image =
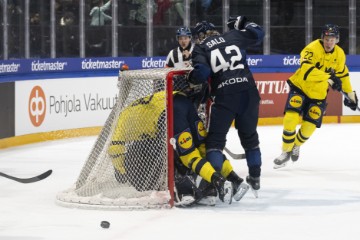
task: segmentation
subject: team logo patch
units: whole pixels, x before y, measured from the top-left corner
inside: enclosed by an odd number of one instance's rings
[[[309,110],[308,113],[310,117],[311,118],[315,120],[317,120],[321,117],[322,113],[320,108],[317,106],[316,105],[312,106]]]
[[[291,97],[289,101],[290,106],[295,108],[299,108],[302,105],[303,101],[301,97],[302,96],[296,95],[295,95]]]
[[[207,132],[202,121],[198,121],[197,124],[197,131],[200,139],[202,139],[206,137],[207,136]]]
[[[193,138],[190,132],[186,131],[180,134],[178,138],[178,143],[179,147],[183,150],[187,150],[193,147]]]

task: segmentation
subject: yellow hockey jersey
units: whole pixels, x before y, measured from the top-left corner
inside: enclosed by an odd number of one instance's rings
[[[111,138],[111,142],[108,151],[115,168],[122,173],[125,173],[124,162],[127,148],[134,144],[142,142],[150,141],[154,141],[165,128],[165,118],[160,116],[164,115],[165,107],[165,92],[161,91],[150,96],[138,99],[122,111],[116,124],[115,130]]]
[[[317,39],[306,46],[300,53],[300,67],[289,79],[293,85],[297,87],[311,99],[324,100],[327,95],[329,85],[327,80],[331,77],[331,71],[334,71],[337,77],[341,79],[342,83],[342,90],[346,93],[352,92],[352,89],[349,77],[349,71],[346,65],[346,56],[342,48],[336,45],[335,46],[332,52],[326,53],[321,40]]]

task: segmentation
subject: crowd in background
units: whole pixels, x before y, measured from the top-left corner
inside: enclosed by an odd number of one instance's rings
[[[86,57],[112,56],[112,36],[113,12],[112,5],[116,1],[117,5],[116,17],[117,31],[117,56],[146,56],[149,46],[146,45],[146,28],[148,13],[148,4],[151,5],[153,21],[153,33],[154,39],[152,47],[154,56],[165,56],[168,50],[176,46],[176,40],[173,36],[177,28],[184,25],[185,19],[185,2],[189,3],[190,14],[188,23],[190,27],[203,20],[209,20],[219,29],[223,28],[224,20],[223,0],[82,0],[39,0],[29,1],[30,45],[30,58],[49,58],[51,50],[51,33],[50,24],[52,3],[54,2],[56,27],[56,57],[80,57],[80,24],[81,3],[85,5],[85,27]],[[296,0],[292,1],[280,0],[272,0],[269,11],[271,28],[270,35],[270,54],[297,54],[305,44],[305,15],[306,1]],[[26,42],[25,27],[25,5],[27,1],[17,0],[2,0],[0,7],[0,30],[4,33],[4,11],[7,15],[7,41],[4,36],[0,38],[0,46],[4,46],[5,40],[7,44],[8,58],[4,57],[4,47],[0,51],[0,59],[24,58]],[[349,3],[340,6],[333,0],[320,0],[313,3],[313,35],[310,39],[318,37],[321,26],[327,22],[337,22],[345,36],[349,33]],[[266,20],[264,14],[264,0],[227,0],[229,15],[236,15],[246,14],[254,21],[262,23]],[[340,45],[347,51],[349,43],[347,37],[341,39]],[[4,1],[7,3],[7,10],[3,10]],[[262,50],[252,54],[263,54]],[[357,8],[360,8],[360,3],[356,3]]]

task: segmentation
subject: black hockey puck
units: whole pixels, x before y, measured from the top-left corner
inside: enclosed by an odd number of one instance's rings
[[[101,227],[104,228],[109,228],[110,227],[110,223],[107,221],[102,221],[101,223]]]

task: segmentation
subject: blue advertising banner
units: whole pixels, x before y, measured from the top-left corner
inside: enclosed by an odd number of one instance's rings
[[[75,73],[78,76],[82,74],[90,74],[93,76],[100,73],[100,75],[117,75],[122,66],[126,64],[132,69],[161,68],[165,67],[165,57],[122,57],[112,58],[67,58],[45,59],[30,59],[8,60],[0,61],[0,81],[6,82],[6,81],[26,79],[41,78],[41,74],[46,74],[46,78],[52,77],[48,74],[54,74],[53,78],[59,77],[59,72],[61,75],[70,73],[73,77]]]
[[[131,69],[164,68],[166,57],[159,56],[157,57],[118,57],[114,58],[110,57],[102,58],[66,58],[44,59],[30,59],[8,60],[0,61],[0,82],[4,82],[16,80],[40,78],[45,74],[47,78],[54,78],[59,77],[58,73],[63,76],[67,74],[79,76],[80,75],[84,76],[89,75],[93,76],[98,75],[111,75],[116,76],[121,68],[125,63]],[[253,72],[294,72],[298,67],[300,63],[299,55],[249,55],[247,59],[248,64]],[[360,71],[360,55],[349,55],[347,58],[347,64],[351,71]]]

